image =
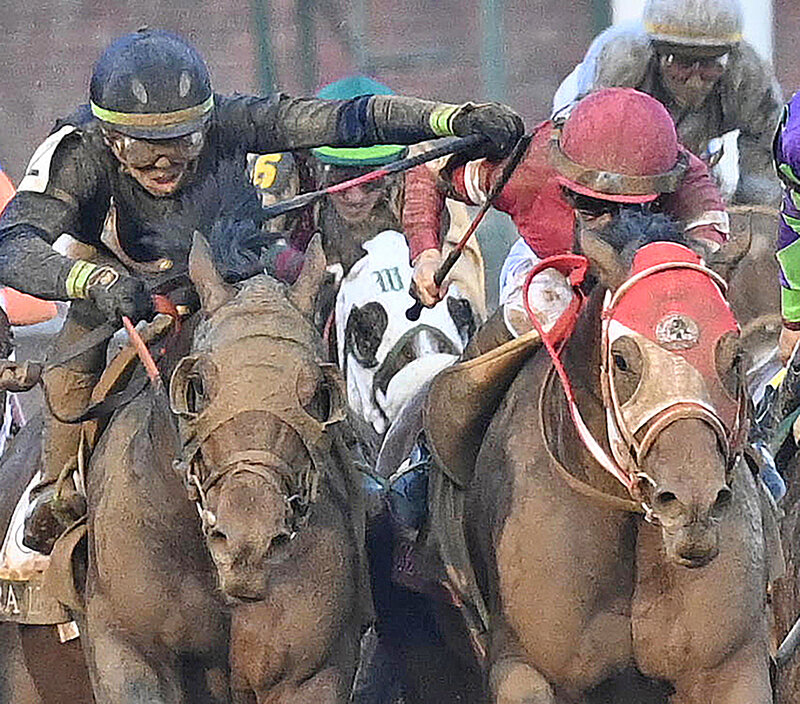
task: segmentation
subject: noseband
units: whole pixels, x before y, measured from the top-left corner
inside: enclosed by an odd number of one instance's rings
[[[191,457],[182,456],[176,462],[176,468],[185,479],[190,500],[194,501],[201,519],[203,532],[205,536],[216,526],[217,518],[208,506],[207,494],[212,487],[240,474],[250,474],[260,478],[278,494],[282,495],[290,520],[292,539],[308,519],[310,507],[317,499],[320,472],[312,461],[312,469],[300,478],[290,465],[277,455],[266,450],[246,450],[232,454],[224,463],[216,466],[205,478],[201,473],[202,460],[198,458],[200,447],[198,443]],[[286,485],[295,487],[287,491]]]

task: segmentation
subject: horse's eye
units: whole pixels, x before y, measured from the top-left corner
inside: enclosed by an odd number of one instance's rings
[[[356,306],[353,307],[348,317],[345,334],[347,342],[346,353],[352,353],[361,366],[368,368],[375,367],[378,363],[376,356],[388,324],[388,315],[382,305],[376,302],[369,302],[360,308]]]
[[[717,343],[715,351],[715,361],[717,373],[728,393],[733,397],[737,396],[741,388],[744,362],[738,333],[731,331],[724,334]]]
[[[635,339],[629,336],[622,336],[613,342],[611,348],[611,359],[614,369],[618,373],[613,376],[614,387],[620,403],[624,403],[632,397],[639,385],[643,372],[643,360],[642,353]]]
[[[475,317],[470,302],[464,298],[458,298],[454,296],[450,296],[446,299],[449,312],[463,343],[465,346],[475,332],[476,326]]]
[[[331,391],[328,381],[324,378],[319,381],[312,397],[304,406],[304,410],[319,422],[324,423],[330,418],[333,404],[332,402]]]

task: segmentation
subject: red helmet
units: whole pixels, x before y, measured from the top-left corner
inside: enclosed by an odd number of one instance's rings
[[[642,203],[654,200],[661,194],[676,190],[687,168],[687,160],[679,146],[674,123],[666,108],[659,101],[646,94],[630,88],[609,88],[592,93],[578,103],[561,126],[556,124],[551,142],[550,157],[560,183],[573,191],[595,198],[624,203]]]

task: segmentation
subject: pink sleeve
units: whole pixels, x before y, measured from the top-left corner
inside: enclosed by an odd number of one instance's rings
[[[493,169],[483,159],[450,169],[435,170],[424,164],[407,171],[405,178],[405,190],[403,210],[403,229],[409,243],[411,262],[425,249],[440,248],[441,214],[445,206],[445,196],[473,205],[481,204],[480,191],[489,177],[489,172]]]
[[[439,236],[442,210],[444,206],[444,196],[438,188],[435,173],[423,164],[408,171],[405,176],[405,188],[403,210],[403,230],[409,245],[411,262],[425,249],[440,248]]]

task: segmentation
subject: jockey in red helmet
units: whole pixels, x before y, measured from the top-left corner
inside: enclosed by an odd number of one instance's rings
[[[492,206],[510,215],[521,237],[509,254],[501,275],[502,320],[494,315],[494,343],[521,332],[521,282],[534,263],[547,256],[571,250],[576,217],[586,221],[608,218],[630,204],[659,210],[682,221],[690,237],[704,242],[714,251],[727,238],[728,222],[722,198],[704,163],[679,145],[674,124],[667,110],[656,99],[633,89],[613,88],[599,91],[578,102],[566,118],[547,121],[538,126],[525,156]],[[443,294],[432,278],[442,259],[437,235],[440,207],[446,194],[473,204],[482,204],[505,163],[482,159],[460,164],[452,160],[437,176],[425,164],[407,174],[404,225],[415,267],[414,282],[423,305],[433,306]],[[534,282],[530,295],[541,292],[540,301],[531,301],[545,327],[553,325],[572,295],[564,279]],[[556,273],[549,269],[539,275],[545,279]]]

